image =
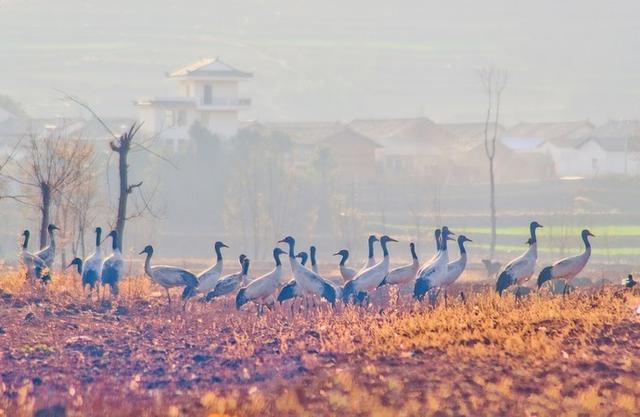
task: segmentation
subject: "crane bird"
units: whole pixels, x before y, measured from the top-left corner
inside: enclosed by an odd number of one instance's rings
[[[152,245],[147,245],[139,254],[146,254],[144,269],[146,275],[150,277],[152,281],[160,285],[165,289],[169,304],[171,306],[171,300],[169,288],[176,287],[185,287],[182,296],[183,299],[188,298],[195,290],[198,285],[198,279],[192,272],[180,267],[159,265],[157,266],[151,266],[151,261],[154,251]]]
[[[95,241],[96,247],[95,252],[91,254],[83,261],[82,274],[82,283],[83,291],[88,284],[90,288],[89,298],[90,297],[97,284],[100,279],[104,260],[101,245],[101,235],[102,231],[101,227],[96,227],[95,231],[96,235],[96,239]]]
[[[442,226],[439,242],[439,248],[435,257],[429,262],[423,266],[416,276],[416,280],[414,286],[414,298],[418,300],[422,300],[427,292],[432,288],[440,286],[446,277],[448,269],[448,264],[449,260],[448,253],[448,241],[454,239],[450,237],[455,234],[449,230],[447,226]]]
[[[30,237],[30,233],[29,230],[24,230],[22,234],[23,238],[24,238],[20,257],[22,263],[26,270],[26,278],[29,280],[35,278],[41,279],[45,284],[50,281],[50,275],[48,271],[48,267],[44,260],[32,253],[28,251],[28,245]]]
[[[223,268],[223,258],[221,250],[223,248],[228,248],[228,246],[220,241],[214,243],[214,248],[216,256],[216,263],[209,268],[197,275],[198,281],[198,285],[195,291],[207,294],[214,289],[217,282],[221,275]]]
[[[239,311],[243,305],[251,301],[255,302],[260,306],[266,305],[272,307],[275,301],[274,293],[279,288],[283,273],[280,256],[287,253],[277,246],[273,251],[273,257],[275,264],[275,268],[271,271],[257,278],[244,287],[240,289],[236,296],[236,307]]]
[[[354,278],[357,273],[355,270],[346,266],[346,263],[350,255],[348,249],[343,249],[338,252],[333,254],[335,256],[342,256],[340,261],[339,266],[340,273],[344,281],[346,282]]]
[[[565,258],[554,263],[553,265],[543,268],[538,277],[537,284],[539,290],[546,281],[556,279],[563,279],[567,281],[572,279],[582,271],[586,265],[591,255],[591,245],[589,241],[589,237],[595,237],[589,230],[585,229],[581,233],[581,237],[585,247],[584,251],[579,255]],[[567,287],[566,282],[563,294],[566,292]]]
[[[367,294],[370,290],[375,290],[389,273],[389,253],[387,245],[390,242],[396,242],[398,241],[386,235],[380,237],[380,242],[383,252],[383,259],[374,265],[360,272],[351,280],[346,283],[342,291],[342,298],[345,303],[349,302],[352,297],[356,297],[356,299],[361,301],[362,297]]]
[[[499,275],[496,284],[496,290],[501,296],[505,289],[512,285],[520,285],[530,279],[534,272],[537,259],[537,246],[536,229],[544,227],[536,221],[532,221],[529,226],[530,232],[530,240],[526,243],[530,243],[528,249],[520,256],[509,262]]]
[[[379,287],[386,285],[402,285],[414,280],[420,267],[419,261],[415,249],[415,245],[412,241],[409,246],[412,258],[412,263],[407,265],[398,267],[390,271],[383,281],[380,283]]]
[[[215,298],[221,297],[231,293],[237,289],[241,285],[246,286],[248,279],[248,271],[250,263],[249,259],[245,255],[241,255],[239,260],[241,265],[241,271],[236,273],[227,275],[219,279],[213,291],[209,292],[205,297],[205,301],[210,301]]]
[[[319,274],[318,269],[316,257],[316,247],[312,245],[309,250],[309,254],[311,265],[311,269],[314,273]]]
[[[289,299],[295,298],[301,295],[297,284],[295,278],[285,284],[281,290],[278,296],[278,301],[281,303]],[[306,263],[308,259],[308,254],[304,251],[300,251],[296,256],[296,258],[300,258],[300,264],[304,267],[306,267]],[[292,304],[292,312],[294,308]]]
[[[466,267],[467,259],[467,254],[465,246],[464,247],[465,242],[472,242],[472,240],[467,238],[465,235],[459,235],[457,241],[460,253],[460,257],[454,261],[449,262],[447,268],[447,274],[444,280],[441,285],[445,290],[445,299],[447,295],[447,291],[448,287],[452,284],[461,276],[464,271]]]
[[[77,273],[81,276],[82,276],[83,264],[83,262],[81,258],[77,257],[75,257],[71,262],[65,269],[67,269],[75,265]]]
[[[35,252],[34,254],[44,261],[47,267],[51,268],[55,259],[56,247],[54,232],[56,230],[60,230],[57,226],[53,224],[49,224],[47,228],[48,233],[49,241],[48,245],[39,251]]]
[[[298,263],[295,256],[295,239],[291,236],[287,236],[277,243],[286,243],[289,247],[289,259],[291,268],[295,281],[297,292],[301,295],[317,295],[325,299],[334,305],[336,298],[336,291],[333,285],[329,281]],[[285,294],[283,292],[287,286],[285,286],[282,290],[278,297],[278,301],[283,301]]]
[[[378,238],[374,235],[370,235],[368,238],[368,256],[367,260],[365,264],[358,272],[359,273],[375,265],[376,263],[375,258],[374,247],[374,243],[378,241]]]
[[[120,247],[119,246],[118,231],[113,230],[108,234],[107,238],[112,237],[112,254],[105,259],[103,263],[101,277],[102,285],[109,285],[111,294],[114,296],[118,296],[119,292],[119,283],[124,271],[124,262]]]

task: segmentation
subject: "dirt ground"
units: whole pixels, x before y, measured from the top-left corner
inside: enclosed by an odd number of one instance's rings
[[[585,290],[565,298],[537,295],[518,301],[509,296],[500,299],[493,294],[462,287],[468,294],[465,301],[452,297],[434,307],[409,303],[381,309],[339,306],[334,310],[324,303],[310,312],[283,306],[258,318],[251,306],[237,313],[230,298],[207,304],[195,300],[183,312],[180,305],[166,306],[166,299],[150,285],[125,294],[118,300],[87,300],[76,287],[66,284],[43,291],[12,283],[0,291],[0,416],[266,416],[344,416],[451,416],[640,415],[640,321],[632,308],[640,303],[639,294],[617,288]]]

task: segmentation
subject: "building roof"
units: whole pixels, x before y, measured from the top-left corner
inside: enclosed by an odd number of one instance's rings
[[[314,145],[318,144],[329,136],[338,132],[344,128],[343,124],[339,122],[314,122],[280,123],[266,123],[254,122],[244,128],[267,134],[275,132],[283,134],[290,138],[294,143],[302,145]]]
[[[419,118],[397,119],[357,119],[349,123],[349,127],[361,134],[370,138],[385,148],[383,153],[393,155],[439,155],[445,149],[450,147],[456,139],[452,134],[426,117]]]
[[[209,58],[198,61],[175,71],[169,74],[169,77],[174,78],[250,78],[254,75],[251,73],[242,71],[225,63],[218,57],[214,59]]]
[[[503,138],[533,138],[546,140],[563,139],[568,139],[582,137],[592,131],[595,127],[588,121],[571,121],[567,122],[556,122],[534,123],[522,122],[514,126],[507,129],[503,134]]]
[[[382,146],[378,144],[378,143],[346,126],[343,126],[341,129],[333,133],[323,139],[320,144],[331,146],[340,145],[344,143],[359,143],[365,146],[373,148],[381,148]]]
[[[484,141],[485,122],[470,122],[466,123],[441,123],[437,124],[449,132],[460,142],[469,142]],[[506,129],[503,125],[498,124],[497,131],[498,129],[498,136],[502,136]]]

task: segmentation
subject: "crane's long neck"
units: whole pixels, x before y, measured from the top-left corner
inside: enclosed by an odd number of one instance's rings
[[[349,254],[348,253],[344,253],[341,258],[341,260],[339,264],[341,266],[345,266],[347,260],[349,256]]]
[[[115,252],[119,250],[117,235],[115,234],[113,234],[112,237],[112,250]]]
[[[310,249],[310,259],[312,267],[317,265],[316,260],[316,249],[313,245]]]
[[[48,233],[49,233],[50,242],[50,246],[54,251],[56,246],[55,247],[54,229],[50,229]]]
[[[281,265],[280,254],[279,252],[274,250],[273,255],[273,256],[275,263],[276,267],[282,266]]]
[[[533,244],[537,242],[536,233],[536,227],[533,225],[531,225],[530,228],[530,235],[532,244]]]
[[[448,248],[448,244],[447,242],[448,238],[448,234],[444,233],[441,236],[441,249],[443,252],[447,252]]]
[[[458,243],[460,251],[460,260],[465,264],[466,264],[467,258],[467,254],[466,249],[464,245],[464,241],[460,240]]]
[[[242,266],[242,273],[241,277],[242,279],[243,285],[246,285],[247,281],[249,265],[249,261],[245,261]]]
[[[413,261],[417,261],[418,259],[415,249],[415,247],[413,244],[410,248],[411,253]]]
[[[374,257],[374,243],[373,239],[369,239],[368,244],[368,257],[369,259],[373,259]]]
[[[387,246],[387,242],[386,240],[382,240],[381,243],[382,250],[383,252],[383,256],[384,258],[388,258],[389,254]]]
[[[150,263],[152,255],[149,253],[147,253],[147,258],[146,256],[144,268],[146,274],[150,277],[152,277],[151,271],[151,267]]]
[[[29,234],[27,233],[25,234],[24,235],[24,239],[22,247],[22,249],[26,251],[28,247],[29,238]]]
[[[584,243],[585,247],[585,253],[590,254],[591,252],[591,245],[588,239],[588,237],[586,234],[582,236],[582,239]]]
[[[217,245],[215,247],[216,258],[217,262],[221,262],[223,259],[221,249],[221,247]]]

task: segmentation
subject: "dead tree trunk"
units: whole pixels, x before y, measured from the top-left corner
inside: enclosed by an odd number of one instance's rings
[[[128,184],[128,155],[131,148],[131,144],[141,125],[134,123],[128,132],[123,133],[120,137],[110,142],[111,149],[118,154],[119,191],[118,207],[116,221],[116,228],[118,235],[119,247],[123,248],[124,233],[127,216],[127,205],[128,197],[133,191],[133,189],[141,186],[142,182],[135,184]]]
[[[479,75],[488,97],[488,104],[484,128],[484,137],[485,153],[489,163],[490,199],[491,234],[490,249],[490,259],[493,260],[495,255],[496,241],[496,231],[497,225],[496,214],[495,191],[495,170],[494,166],[496,151],[496,141],[498,132],[500,111],[501,97],[507,82],[507,72],[503,70],[498,70],[494,68],[481,70]],[[491,120],[492,112],[495,112],[495,118]],[[495,96],[495,105],[493,104]]]
[[[41,213],[40,236],[40,250],[47,246],[48,236],[48,226],[50,222],[51,193],[51,189],[49,183],[40,183],[41,203]]]

